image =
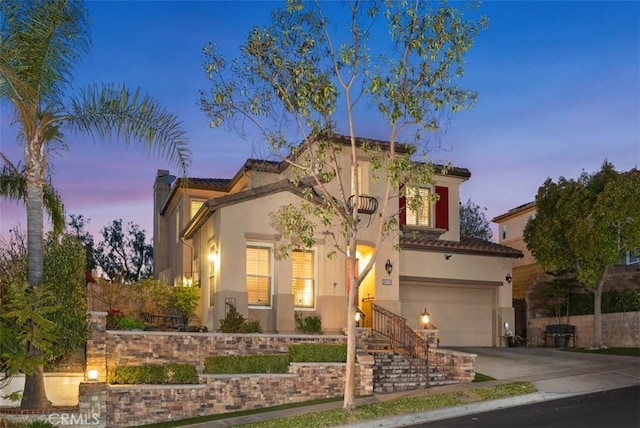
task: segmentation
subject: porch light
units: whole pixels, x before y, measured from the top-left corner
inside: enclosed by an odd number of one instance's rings
[[[88,381],[97,381],[99,376],[99,374],[98,370],[94,369],[92,369],[87,371],[86,376]]]
[[[421,315],[421,321],[423,325],[423,327],[426,327],[430,320],[430,316],[425,307],[425,309]]]
[[[385,264],[385,269],[388,275],[391,275],[393,267],[393,266],[390,260],[388,258]]]
[[[512,277],[510,273],[508,273],[505,278],[505,280],[509,283],[513,282],[512,281]]]
[[[357,309],[356,312],[355,317],[354,317],[356,322],[359,322],[361,319],[361,315],[360,310]]]

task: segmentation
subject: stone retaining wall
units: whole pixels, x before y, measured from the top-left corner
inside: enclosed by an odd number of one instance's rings
[[[199,385],[107,386],[107,427],[121,427],[154,423],[214,414],[226,413],[327,398],[335,398],[343,395],[344,387],[345,364],[312,363],[314,364],[291,364],[288,374],[214,375],[201,375]],[[359,364],[356,370],[356,385],[362,385],[361,379],[370,372],[372,378],[372,367]],[[366,395],[367,391],[360,388],[355,395]]]
[[[79,407],[92,415],[100,413],[100,426],[117,427],[132,426],[192,417],[260,408],[290,403],[343,396],[346,364],[310,363],[291,363],[288,374],[214,375],[202,375],[205,357],[217,355],[287,354],[290,345],[308,343],[346,344],[348,338],[343,335],[289,335],[158,332],[106,331],[106,312],[92,312],[92,336],[87,347],[87,370],[98,370],[98,381],[81,383]],[[132,366],[165,363],[183,363],[196,365],[200,380],[198,385],[107,385],[105,381],[108,370],[118,366]],[[357,355],[356,374],[356,396],[373,395],[373,358],[365,353]],[[365,343],[367,332],[358,329],[358,342]]]
[[[640,312],[624,312],[620,313],[601,314],[603,343],[609,347],[640,347]],[[556,317],[530,319],[528,323],[527,338],[527,346],[544,346],[543,339],[543,334],[547,325],[562,323],[576,325],[576,347],[588,347],[594,345],[594,315],[581,315],[579,316],[561,317],[559,322]],[[548,346],[553,346],[550,339]],[[573,345],[572,340],[569,345]]]

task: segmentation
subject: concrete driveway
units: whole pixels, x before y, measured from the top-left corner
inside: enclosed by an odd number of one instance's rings
[[[550,393],[559,393],[580,394],[635,385],[640,384],[640,358],[634,357],[569,352],[553,348],[493,348],[473,347],[471,348],[456,348],[456,350],[476,354],[475,371],[502,380],[526,380],[534,382],[539,391]]]

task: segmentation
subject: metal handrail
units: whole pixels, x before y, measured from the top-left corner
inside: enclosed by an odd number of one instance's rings
[[[429,387],[429,347],[427,341],[406,325],[406,319],[378,305],[371,303],[372,314],[371,327],[373,331],[388,338],[391,343],[392,349],[400,354],[410,363],[410,367],[425,377],[426,381],[426,387]],[[417,359],[420,363],[414,364]]]

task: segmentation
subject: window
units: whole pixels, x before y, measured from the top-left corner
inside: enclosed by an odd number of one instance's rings
[[[248,304],[251,306],[271,306],[272,274],[272,246],[263,244],[248,244],[246,248],[246,284],[248,296]]]
[[[175,212],[175,237],[176,243],[180,243],[180,219],[181,207],[179,204]]]
[[[635,251],[630,251],[626,253],[626,265],[639,264],[640,264],[640,251],[634,252]]]
[[[413,210],[409,205],[409,201],[407,201],[406,214],[406,224],[409,225],[416,226],[431,227],[432,222],[431,219],[431,190],[427,188],[418,188],[419,196],[422,200],[422,205],[419,211]],[[415,190],[410,190],[410,197],[416,197]]]
[[[311,250],[294,250],[292,253],[292,291],[294,298],[294,304],[296,308],[315,308],[315,286],[316,282],[315,275],[315,251]]]
[[[502,239],[505,240],[507,235],[507,227],[508,226],[504,225],[502,227]]]
[[[196,199],[192,199],[191,202],[191,206],[190,219],[193,219],[196,214],[200,208],[204,205],[205,201],[205,200]]]
[[[212,307],[214,306],[215,296],[215,279],[216,257],[215,253],[216,249],[214,245],[209,248],[208,260],[209,268],[209,306]]]

